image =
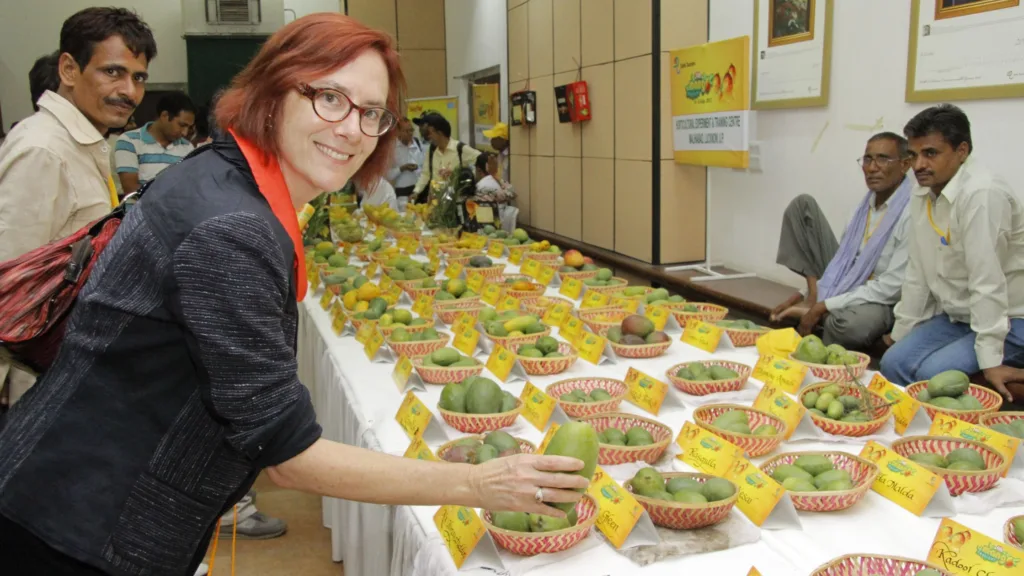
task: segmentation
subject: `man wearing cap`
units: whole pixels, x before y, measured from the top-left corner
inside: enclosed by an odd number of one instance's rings
[[[490,139],[490,145],[498,154],[499,171],[498,176],[508,182],[510,171],[509,130],[507,124],[499,122],[492,129],[483,131],[483,135]]]

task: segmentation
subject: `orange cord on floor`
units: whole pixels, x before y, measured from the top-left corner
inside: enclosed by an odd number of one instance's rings
[[[238,508],[236,504],[233,508],[232,540],[231,547],[231,576],[235,576],[236,558],[237,525],[238,523]],[[210,561],[208,576],[213,576],[215,564],[217,548],[219,540],[219,521],[214,534],[211,548]]]

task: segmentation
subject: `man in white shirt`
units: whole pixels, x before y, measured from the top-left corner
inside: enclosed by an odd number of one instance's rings
[[[909,141],[918,185],[911,201],[911,251],[900,302],[896,309],[896,323],[888,342],[895,342],[882,359],[881,372],[891,381],[900,385],[926,380],[945,370],[959,370],[971,375],[983,370],[985,379],[1009,401],[1024,396],[1024,327],[1024,210],[1008,183],[973,158],[969,119],[958,107],[945,104],[925,110],[913,118],[904,129]]]
[[[429,197],[431,181],[445,182],[456,170],[468,170],[471,178],[473,173],[476,160],[480,152],[451,138],[451,125],[441,114],[426,114],[421,119],[420,127],[430,144],[425,161],[426,165],[415,186],[414,194],[418,201],[423,202]]]
[[[875,135],[868,142],[863,156],[857,159],[869,190],[843,233],[842,241],[837,243],[829,223],[812,196],[802,195],[793,200],[786,209],[777,262],[805,277],[808,286],[776,307],[772,315],[772,321],[787,317],[800,318],[799,332],[807,336],[821,323],[825,344],[836,343],[851,349],[866,349],[891,329],[894,321],[893,307],[899,299],[908,256],[908,204],[913,183],[907,175],[909,164],[907,141],[897,134],[887,132]]]
[[[398,197],[408,197],[412,195],[421,172],[425,152],[423,146],[414,139],[414,128],[412,122],[406,118],[401,118],[397,127],[398,140],[395,146],[394,155],[391,168],[386,176],[387,181],[391,183]]]
[[[399,207],[395,190],[389,182],[382,177],[370,190],[358,189],[358,195],[361,197],[361,206],[377,206],[386,205],[397,212]]]

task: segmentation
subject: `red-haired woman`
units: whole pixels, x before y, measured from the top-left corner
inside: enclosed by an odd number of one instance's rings
[[[362,186],[378,180],[388,168],[403,84],[398,56],[389,37],[338,14],[317,14],[294,21],[272,36],[217,104],[217,119],[226,136],[165,171],[145,192],[100,258],[74,310],[62,348],[53,366],[11,411],[0,435],[0,538],[4,570],[20,576],[40,574],[190,575],[200,562],[218,518],[244,495],[262,469],[280,486],[346,499],[383,504],[435,505],[448,504],[562,515],[543,502],[576,502],[587,481],[568,472],[583,466],[577,459],[528,455],[497,459],[475,466],[404,459],[323,440],[307,391],[296,376],[297,303],[307,292],[296,209],[326,190],[340,190],[352,177]]]

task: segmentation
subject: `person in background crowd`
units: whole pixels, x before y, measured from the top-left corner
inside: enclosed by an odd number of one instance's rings
[[[386,177],[387,181],[394,187],[394,191],[398,197],[410,197],[420,176],[424,155],[424,150],[422,145],[414,139],[414,127],[411,121],[405,118],[401,118],[397,127],[397,140],[392,165]]]
[[[447,176],[459,169],[465,168],[472,169],[480,152],[451,138],[451,126],[447,119],[436,113],[428,113],[421,118],[421,129],[430,143],[425,160],[426,166],[422,171],[420,177],[415,186],[414,194],[418,202],[425,202],[429,196],[431,182],[447,180]]]
[[[382,178],[370,185],[372,188],[357,187],[359,197],[361,206],[375,206],[386,205],[396,211],[400,210],[396,191],[386,179]]]
[[[181,92],[172,92],[162,97],[157,106],[157,119],[137,129],[125,133],[119,137],[115,148],[116,170],[125,194],[133,193],[169,166],[179,162],[195,148],[186,136],[195,124],[196,109],[189,97]]]
[[[498,154],[498,178],[508,181],[510,178],[510,163],[509,128],[507,124],[500,122],[490,130],[483,131],[483,135],[490,140],[490,145]]]
[[[110,170],[112,175],[116,175],[116,144],[119,137],[126,132],[137,129],[137,124],[133,115],[125,126],[121,128],[111,128],[107,133],[106,139],[109,148]],[[125,194],[119,177],[112,177],[112,182],[114,183],[117,194],[119,200],[123,200]]]
[[[38,101],[46,91],[57,92],[60,86],[60,77],[58,71],[58,67],[60,55],[59,50],[49,54],[45,55],[37,59],[33,65],[29,73],[29,83],[32,105],[35,112],[39,111]]]
[[[495,203],[501,205],[507,205],[516,195],[512,185],[501,179],[498,173],[499,169],[498,155],[488,152],[482,152],[476,159],[475,165],[477,181],[475,198],[479,202]]]
[[[929,379],[942,371],[958,370],[972,376],[982,370],[985,379],[1010,402],[1024,397],[1024,317],[1024,209],[1007,182],[972,156],[973,148],[969,119],[957,106],[945,104],[921,111],[903,129],[909,140],[913,167],[919,187],[914,188],[910,211],[911,251],[900,303],[895,307],[896,323],[886,343],[893,344],[881,360],[881,373],[891,381],[902,386]]]
[[[906,175],[910,164],[906,139],[897,134],[886,132],[870,137],[863,156],[856,161],[862,169],[869,192],[862,200],[838,244],[825,216],[812,196],[802,194],[792,201],[785,212],[777,262],[806,278],[807,287],[776,307],[771,316],[773,321],[788,317],[800,317],[799,333],[809,335],[819,324],[823,325],[823,339],[826,344],[837,343],[847,348],[865,350],[893,328],[893,307],[899,300],[909,252],[908,206],[914,182]]]
[[[211,133],[209,119],[209,109],[205,107],[201,107],[196,115],[196,122],[190,135],[190,140],[195,148],[212,143],[213,139]]]
[[[109,150],[104,137],[109,129],[124,126],[144,95],[149,65],[156,56],[156,45],[149,27],[131,11],[112,8],[87,8],[73,15],[64,22],[60,32],[58,69],[60,84],[57,92],[47,91],[38,99],[39,111],[18,124],[0,147],[0,261],[14,259],[41,246],[69,235],[108,213],[118,201],[110,171]],[[10,370],[10,399],[13,404],[35,380],[33,376],[18,370]],[[0,360],[0,383],[8,374],[8,364]]]

